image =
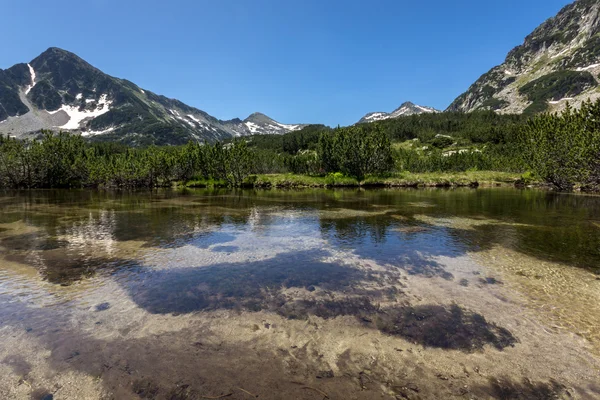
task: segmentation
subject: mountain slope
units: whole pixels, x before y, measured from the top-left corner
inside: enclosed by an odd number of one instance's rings
[[[50,48],[28,64],[18,64],[6,70],[0,70],[0,133],[23,137],[43,129],[66,130],[77,132],[94,140],[108,140],[136,144],[181,144],[191,140],[212,141],[253,134],[279,134],[299,129],[304,125],[289,125],[281,124],[261,114],[252,114],[245,122],[238,119],[222,121],[203,111],[180,102],[142,89],[130,81],[109,76],[72,53],[56,48]]]
[[[579,0],[566,6],[554,17],[547,20],[526,37],[523,44],[510,51],[503,64],[495,67],[478,79],[466,92],[462,94],[449,106],[448,110],[468,112],[480,109],[491,109],[503,113],[533,113],[547,110],[557,111],[565,107],[567,101],[576,106],[588,98],[593,100],[600,97],[600,89],[598,75],[600,71],[600,3],[596,0]]]
[[[428,113],[436,113],[440,111],[433,108],[424,106],[416,105],[411,102],[405,102],[399,107],[391,113],[383,112],[374,112],[366,114],[363,118],[360,119],[358,123],[366,123],[395,118],[419,114]]]

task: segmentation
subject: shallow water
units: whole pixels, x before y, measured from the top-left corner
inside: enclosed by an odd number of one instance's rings
[[[318,190],[292,191],[206,191],[118,193],[86,191],[35,191],[0,193],[0,398],[30,399],[131,398],[163,399],[230,398],[337,398],[341,399],[402,398],[540,398],[600,398],[600,223],[600,197],[510,189],[412,190]]]

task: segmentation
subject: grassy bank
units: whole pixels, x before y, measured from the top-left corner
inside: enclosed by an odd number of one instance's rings
[[[520,174],[515,173],[488,171],[471,171],[469,172],[445,173],[412,173],[406,172],[394,174],[384,177],[369,176],[361,184],[355,179],[338,173],[325,176],[315,176],[291,174],[263,174],[251,176],[245,180],[244,186],[248,187],[265,188],[339,187],[356,187],[360,186],[367,187],[469,187],[514,186],[521,178]],[[183,185],[189,187],[218,187],[227,186],[225,181],[203,180],[195,180]]]

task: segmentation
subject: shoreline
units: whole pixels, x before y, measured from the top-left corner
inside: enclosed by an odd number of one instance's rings
[[[366,188],[448,188],[469,187],[473,188],[480,187],[515,187],[520,185],[520,175],[515,173],[488,171],[476,171],[478,172],[455,173],[401,173],[386,177],[367,177],[364,181],[360,182],[353,178],[344,176],[340,174],[332,174],[325,176],[316,176],[289,174],[267,174],[253,175],[245,179],[242,188],[341,188],[345,187]],[[178,183],[174,187],[200,188],[215,187],[227,187],[227,182],[198,180],[185,183]]]

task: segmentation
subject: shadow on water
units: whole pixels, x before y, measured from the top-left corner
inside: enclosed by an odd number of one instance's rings
[[[4,257],[7,261],[12,261],[17,263],[30,265],[36,268],[43,279],[51,283],[64,286],[68,286],[81,280],[92,277],[99,271],[123,271],[133,267],[138,267],[136,263],[113,258],[103,257],[95,257],[92,255],[66,251],[48,251],[33,253],[17,253],[9,254]]]
[[[466,351],[480,350],[488,344],[500,350],[517,342],[514,336],[507,330],[487,321],[482,315],[468,311],[454,304],[449,306],[431,305],[398,305],[398,301],[403,300],[401,277],[392,270],[383,272],[365,271],[342,264],[319,261],[320,257],[326,256],[328,252],[298,252],[284,254],[268,260],[236,264],[222,264],[206,267],[152,271],[141,271],[140,276],[129,280],[126,284],[131,297],[139,306],[152,313],[174,314],[221,309],[234,309],[254,312],[262,310],[273,312],[289,319],[305,319],[313,315],[326,319],[342,316],[352,316],[365,326],[427,346]],[[301,295],[294,297],[285,291],[291,288],[307,289]],[[384,300],[392,301],[392,306],[380,306]]]
[[[141,272],[140,279],[129,280],[128,288],[135,302],[151,313],[179,313],[206,310],[239,308],[256,311],[278,307],[278,295],[282,288],[304,288],[308,290],[317,287],[324,291],[346,291],[359,282],[368,279],[374,280],[383,278],[373,273],[368,274],[358,269],[339,264],[320,261],[319,257],[327,256],[328,252],[302,252],[286,253],[267,260],[243,263],[228,263],[196,268],[186,268]]]
[[[36,232],[31,233],[28,233],[8,236],[0,239],[0,245],[13,251],[42,250],[52,250],[67,246],[68,242],[64,240],[60,240],[54,237]]]
[[[528,379],[524,379],[520,382],[512,380],[508,378],[491,378],[488,386],[481,387],[474,389],[486,392],[495,399],[502,400],[552,400],[560,398],[565,394],[567,388],[563,385],[553,380],[546,382],[534,382]]]
[[[216,246],[212,248],[211,251],[216,252],[232,253],[240,250],[238,246]]]
[[[490,323],[480,314],[471,312],[460,307],[455,304],[448,306],[429,305],[421,306],[411,306],[387,310],[385,314],[379,315],[376,324],[379,330],[385,333],[404,337],[408,340],[427,346],[449,349],[458,349],[466,351],[481,350],[487,343],[499,350],[515,344],[516,340],[508,330]]]

